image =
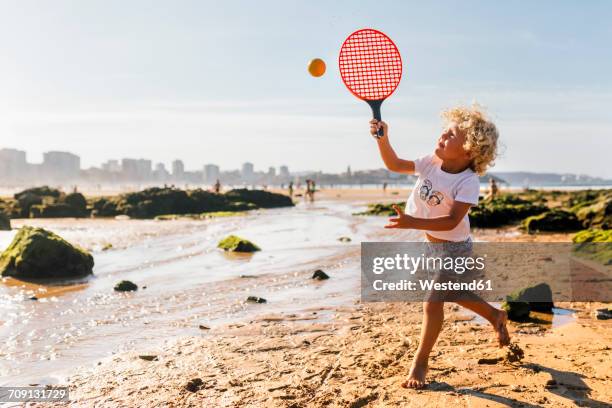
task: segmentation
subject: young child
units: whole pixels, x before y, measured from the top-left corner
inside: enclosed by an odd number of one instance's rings
[[[370,133],[377,138],[381,156],[387,168],[393,172],[419,175],[418,179],[407,201],[405,214],[399,207],[393,206],[397,214],[385,228],[402,228],[424,230],[427,241],[443,245],[447,243],[463,243],[471,245],[470,228],[468,214],[470,207],[478,204],[479,192],[479,178],[494,161],[497,151],[498,132],[495,126],[477,106],[469,107],[456,107],[442,113],[446,127],[438,139],[434,153],[412,161],[398,158],[389,141],[387,123],[374,120],[370,121]],[[423,303],[423,317],[420,342],[413,361],[408,378],[401,386],[412,388],[422,388],[425,384],[429,355],[441,330],[444,316],[443,301],[430,300]],[[455,300],[458,304],[475,312],[487,319],[496,331],[500,347],[509,344],[509,335],[506,328],[507,312],[494,308],[474,294],[467,300]],[[379,137],[377,133],[382,127],[383,135]]]

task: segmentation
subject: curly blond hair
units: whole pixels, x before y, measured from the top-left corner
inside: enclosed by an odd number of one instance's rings
[[[457,123],[458,127],[466,133],[466,140],[464,147],[469,153],[472,160],[470,167],[473,171],[480,175],[484,174],[488,167],[494,166],[494,161],[497,156],[497,151],[499,134],[495,125],[486,115],[483,108],[475,103],[472,107],[460,106],[443,111],[441,115],[446,125],[452,122]]]

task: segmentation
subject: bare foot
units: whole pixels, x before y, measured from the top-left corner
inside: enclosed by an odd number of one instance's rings
[[[502,310],[498,310],[496,319],[492,322],[494,329],[496,332],[500,348],[505,346],[510,343],[510,336],[506,327],[507,321],[507,315],[506,311]]]
[[[413,362],[409,375],[408,380],[401,384],[403,388],[410,388],[419,389],[425,387],[425,382],[426,376],[428,369],[428,364],[426,360],[424,363]]]

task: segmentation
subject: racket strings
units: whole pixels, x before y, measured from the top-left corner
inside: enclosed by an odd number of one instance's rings
[[[339,65],[342,78],[349,89],[357,96],[363,99],[370,100],[384,99],[390,95],[399,84],[402,73],[402,62],[398,49],[390,39],[382,33],[372,29],[364,29],[353,33],[344,43],[339,56]]]

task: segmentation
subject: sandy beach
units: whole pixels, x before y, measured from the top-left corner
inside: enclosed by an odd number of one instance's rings
[[[565,303],[556,305],[562,313],[541,317],[550,323],[509,323],[510,336],[526,354],[521,362],[507,360],[506,349],[499,349],[491,326],[455,304],[446,304],[444,328],[432,355],[427,389],[411,390],[401,388],[419,341],[421,303],[361,303],[358,280],[359,241],[376,239],[401,240],[410,239],[404,233],[383,231],[384,217],[350,217],[350,213],[370,202],[402,201],[408,192],[404,190],[322,190],[314,204],[299,200],[288,236],[296,236],[296,230],[305,230],[304,254],[285,259],[280,251],[289,244],[286,237],[263,239],[277,261],[278,273],[260,258],[240,263],[234,274],[258,273],[253,268],[266,268],[258,293],[269,293],[269,303],[241,309],[230,319],[214,319],[202,312],[210,303],[194,300],[202,296],[202,285],[211,285],[209,293],[229,287],[190,276],[192,287],[181,297],[170,290],[166,297],[160,294],[163,320],[152,320],[146,312],[147,301],[134,304],[150,324],[160,324],[164,329],[148,333],[159,341],[142,341],[134,331],[149,329],[139,324],[139,315],[119,333],[138,343],[121,352],[121,346],[108,353],[88,360],[54,384],[70,387],[70,406],[225,407],[357,407],[372,406],[436,407],[440,406],[475,407],[570,407],[574,406],[605,407],[610,402],[612,322],[596,320],[592,312],[603,304],[593,303]],[[110,264],[130,254],[131,245],[144,245],[152,254],[152,274],[164,274],[163,262],[174,262],[161,255],[177,244],[190,251],[182,261],[215,255],[196,245],[205,234],[217,235],[228,230],[257,231],[264,238],[277,215],[272,209],[244,219],[203,222],[186,221],[148,222],[132,221],[121,228],[112,221],[80,230],[63,221],[35,220],[39,223],[61,229],[73,239],[97,250],[103,262],[96,286],[83,290],[102,290],[105,270],[120,277]],[[569,242],[572,234],[558,233],[526,235],[515,227],[474,230],[475,240],[494,241]],[[247,285],[215,300],[234,309],[253,288]],[[332,279],[314,285],[295,283],[307,281],[313,269],[321,268],[330,271]],[[118,247],[109,253],[100,250],[107,240],[115,240]],[[319,228],[307,227],[308,220],[325,215]],[[353,242],[342,246],[335,241],[338,236],[351,235]],[[181,234],[174,230],[177,225],[191,237],[189,241]],[[233,284],[243,285],[245,280],[232,278]],[[228,261],[214,258],[220,268]],[[324,245],[314,245],[311,240],[318,240]]]
[[[432,357],[429,377],[430,385],[424,390],[409,390],[401,388],[418,342],[420,304],[385,304],[336,309],[333,320],[325,323],[309,322],[319,310],[306,311],[298,315],[269,315],[241,324],[210,330],[201,336],[181,339],[160,349],[121,355],[100,363],[94,370],[71,378],[70,387],[76,406],[139,406],[144,400],[148,406],[247,406],[251,407],[270,406],[293,407],[322,406],[345,407],[382,406],[431,407],[447,406],[468,407],[546,406],[557,407],[575,406],[604,407],[611,399],[610,385],[612,325],[592,320],[588,312],[589,305],[567,305],[581,309],[577,321],[559,327],[547,328],[531,324],[511,324],[511,335],[525,352],[525,358],[520,364],[507,362],[496,345],[492,328],[475,322],[453,305],[446,306],[446,323]],[[495,364],[479,364],[480,359],[498,359]]]

